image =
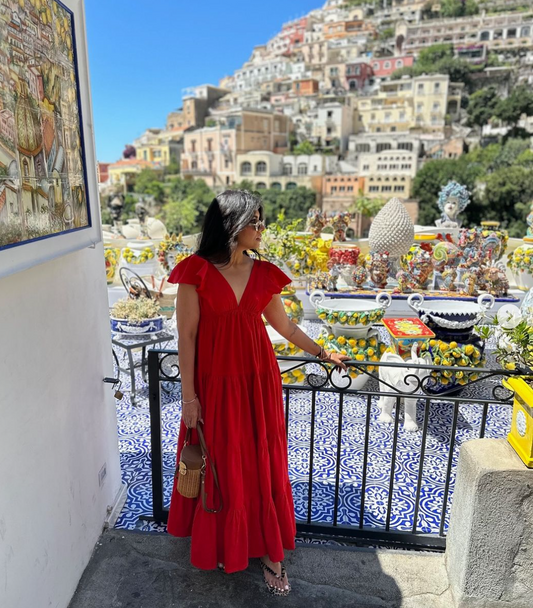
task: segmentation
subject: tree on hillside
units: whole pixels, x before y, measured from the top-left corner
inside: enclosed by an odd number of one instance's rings
[[[175,155],[171,155],[170,158],[169,164],[164,168],[164,172],[165,176],[172,175],[176,175],[180,173],[180,165]]]
[[[379,34],[379,40],[381,41],[385,41],[395,37],[395,29],[392,27],[388,27],[383,29],[382,29]]]
[[[464,156],[457,159],[446,159],[429,161],[418,171],[413,183],[413,197],[419,200],[419,223],[423,225],[431,225],[439,217],[440,213],[437,202],[441,188],[450,181],[454,180],[466,186],[475,195],[476,180],[484,174],[484,169],[480,164],[470,163],[464,160]]]
[[[197,219],[198,215],[197,206],[195,198],[191,195],[183,199],[177,200],[169,200],[164,206],[158,217],[164,222],[168,232],[178,235],[181,234],[188,234],[194,231],[197,226]]]
[[[385,199],[377,198],[370,198],[364,195],[360,189],[358,196],[354,200],[354,204],[349,208],[350,212],[359,213],[365,217],[371,218],[375,217],[387,201]]]
[[[514,165],[499,170],[487,176],[484,197],[484,207],[486,211],[484,219],[492,219],[503,220],[504,226],[512,237],[520,237],[526,234],[527,225],[525,220],[533,194],[533,174],[528,168]]]
[[[147,194],[154,197],[155,201],[161,204],[164,202],[165,196],[164,188],[159,174],[151,168],[144,168],[136,176],[135,180],[134,191],[139,194]]]
[[[249,191],[250,192],[254,192],[257,190],[255,185],[252,181],[244,179],[240,182],[236,183],[232,186],[232,189],[245,190]]]
[[[301,218],[306,218],[309,209],[316,205],[316,192],[300,185],[297,189],[281,191],[273,189],[268,189],[261,192],[261,197],[263,201],[265,214],[265,219],[269,222],[274,222],[282,210],[286,219],[289,220]]]
[[[416,63],[412,66],[401,68],[395,71],[390,78],[395,79],[399,79],[406,75],[413,77],[419,76],[425,74],[448,74],[451,82],[462,82],[468,87],[472,85],[471,74],[474,68],[467,62],[454,56],[454,49],[453,44],[445,43],[433,45],[421,51]]]
[[[169,199],[175,201],[181,201],[190,197],[194,201],[197,214],[196,217],[196,228],[200,228],[203,222],[207,209],[214,198],[215,194],[209,187],[204,180],[194,180],[184,179],[180,177],[176,177],[169,180],[168,193]]]
[[[494,115],[506,124],[516,129],[518,123],[523,115],[528,116],[533,116],[533,94],[528,85],[520,85],[514,89],[510,95],[505,99],[501,99],[496,106],[494,111]]]
[[[308,140],[304,140],[304,141],[295,146],[293,152],[296,155],[311,155],[316,153],[316,149],[314,145]]]
[[[486,125],[493,116],[499,101],[499,96],[495,87],[492,86],[485,89],[482,89],[470,95],[467,109],[468,121],[471,126],[476,126],[481,128]]]
[[[461,17],[473,15],[479,13],[479,7],[476,0],[440,0],[441,8],[441,16],[446,18],[453,17]]]

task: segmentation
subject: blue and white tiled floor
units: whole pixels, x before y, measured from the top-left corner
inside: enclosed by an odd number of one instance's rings
[[[117,528],[164,531],[165,527],[144,521],[141,517],[151,515],[151,475],[150,426],[147,388],[138,374],[138,408],[130,404],[126,375],[122,375],[124,399],[117,403],[119,442],[123,480],[128,486],[127,502],[116,524]],[[431,402],[430,406],[417,529],[427,533],[438,533],[443,505],[453,414],[453,404],[444,400]],[[320,392],[316,396],[315,444],[313,459],[312,522],[333,522],[339,398],[337,394]],[[341,440],[340,499],[338,513],[338,524],[358,525],[361,501],[361,486],[367,401],[360,397],[345,397]],[[386,522],[394,426],[377,423],[378,407],[374,399],[371,411],[364,519],[364,526],[383,527]],[[292,481],[297,519],[306,520],[308,516],[311,410],[310,392],[292,391],[289,405],[289,473]],[[412,530],[423,432],[408,433],[399,426],[390,529]],[[165,498],[168,506],[176,457],[176,443],[180,420],[179,384],[166,385],[172,392],[161,392]],[[453,457],[448,505],[451,501],[459,447],[465,441],[479,436],[483,405],[460,404]],[[502,405],[489,406],[485,436],[492,438],[505,437],[510,427],[511,407]],[[421,400],[418,407],[418,421],[421,429],[424,413]],[[307,323],[310,335],[316,334],[318,323]]]

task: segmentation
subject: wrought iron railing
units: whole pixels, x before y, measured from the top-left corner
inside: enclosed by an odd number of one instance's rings
[[[465,424],[469,431],[467,438],[485,438],[489,408],[497,408],[508,419],[502,423],[504,428],[510,420],[512,393],[502,386],[501,380],[521,372],[483,368],[439,367],[439,372],[475,374],[466,386],[455,385],[445,389],[434,379],[435,366],[371,361],[347,362],[349,369],[358,373],[357,379],[339,373],[327,365],[306,357],[279,357],[278,361],[292,364],[283,363],[283,374],[305,368],[305,383],[283,385],[287,436],[289,440],[289,464],[291,460],[291,443],[292,427],[303,420],[293,420],[291,413],[302,395],[309,409],[303,422],[309,433],[308,472],[304,481],[293,482],[297,512],[297,528],[300,535],[350,539],[357,542],[443,550],[445,546],[447,520],[457,456],[456,445],[466,439],[457,437],[462,408],[468,408],[478,425]],[[177,351],[151,350],[148,356],[149,396],[151,423],[153,519],[165,523],[169,513],[164,503],[164,474],[161,423],[161,388],[168,389],[164,384],[180,382]],[[329,446],[334,451],[332,468],[328,470],[330,480],[321,486],[317,481],[316,461],[320,460],[321,445],[316,435],[319,430],[317,414],[321,403],[334,396],[338,405],[335,443]],[[378,522],[369,506],[373,459],[384,454],[371,448],[371,435],[377,431],[383,434],[383,428],[388,429],[388,440],[380,450],[390,452],[390,470],[383,477],[380,488],[383,494]],[[438,488],[443,504],[433,508],[430,525],[421,521],[421,503],[423,489],[431,491],[435,470],[428,475],[426,468],[428,438],[439,443],[441,464],[439,473],[443,478]],[[345,453],[361,446],[343,438],[348,431],[348,410],[359,408],[362,451],[346,478]],[[417,399],[420,428],[414,434],[400,429],[400,405],[403,398]],[[396,413],[393,425],[383,426],[376,418],[376,398],[393,397]],[[379,369],[385,367],[406,370],[399,387],[379,379]],[[400,524],[393,520],[404,507],[395,494],[401,481],[403,491],[410,492],[409,517]],[[317,496],[325,488],[331,490],[333,484],[331,513],[317,516],[315,507],[322,499]],[[432,437],[435,411],[446,414],[446,430],[450,437]],[[406,442],[411,452],[407,480],[398,478],[398,471],[406,452],[399,448],[400,442],[405,448]],[[360,503],[349,508],[341,502],[341,494],[347,489],[357,491]],[[167,484],[171,484],[174,471],[167,468]],[[307,486],[307,496],[301,497],[302,483]],[[362,376],[368,376],[368,382],[362,387]],[[306,503],[306,513],[301,512]]]

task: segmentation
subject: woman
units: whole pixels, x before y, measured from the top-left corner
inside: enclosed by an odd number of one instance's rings
[[[343,362],[347,357],[326,352],[287,318],[279,293],[291,280],[273,264],[249,257],[247,251],[258,251],[264,226],[261,200],[248,191],[225,191],[215,198],[207,211],[198,252],[177,265],[168,281],[180,284],[177,300],[179,362],[182,382],[182,421],[178,443],[178,459],[182,448],[187,427],[193,428],[202,420],[206,443],[219,478],[223,507],[219,514],[205,512],[199,499],[186,499],[173,489],[168,524],[168,533],[181,537],[191,536],[191,563],[201,569],[223,568],[228,573],[247,569],[249,558],[260,558],[266,584],[275,595],[288,595],[290,587],[283,563],[285,549],[294,549],[295,526],[294,507],[288,473],[288,462],[280,371],[261,314],[285,338],[311,354],[346,369]],[[205,483],[209,509],[217,506],[217,492],[212,474],[208,466]]]

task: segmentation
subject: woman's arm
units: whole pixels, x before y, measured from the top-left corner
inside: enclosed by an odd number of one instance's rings
[[[196,352],[196,340],[200,315],[198,296],[194,285],[180,284],[177,295],[176,310],[178,333],[178,355],[182,387],[182,419],[188,427],[194,428],[201,417],[201,408],[195,392],[194,379],[194,373]]]
[[[263,313],[265,317],[272,327],[287,340],[313,356],[317,356],[321,354],[322,348],[310,338],[293,322],[289,318],[285,312],[280,295],[275,294]],[[343,362],[350,359],[348,356],[332,353],[325,352],[325,357],[323,360],[331,362],[339,366],[343,369],[347,369]]]

